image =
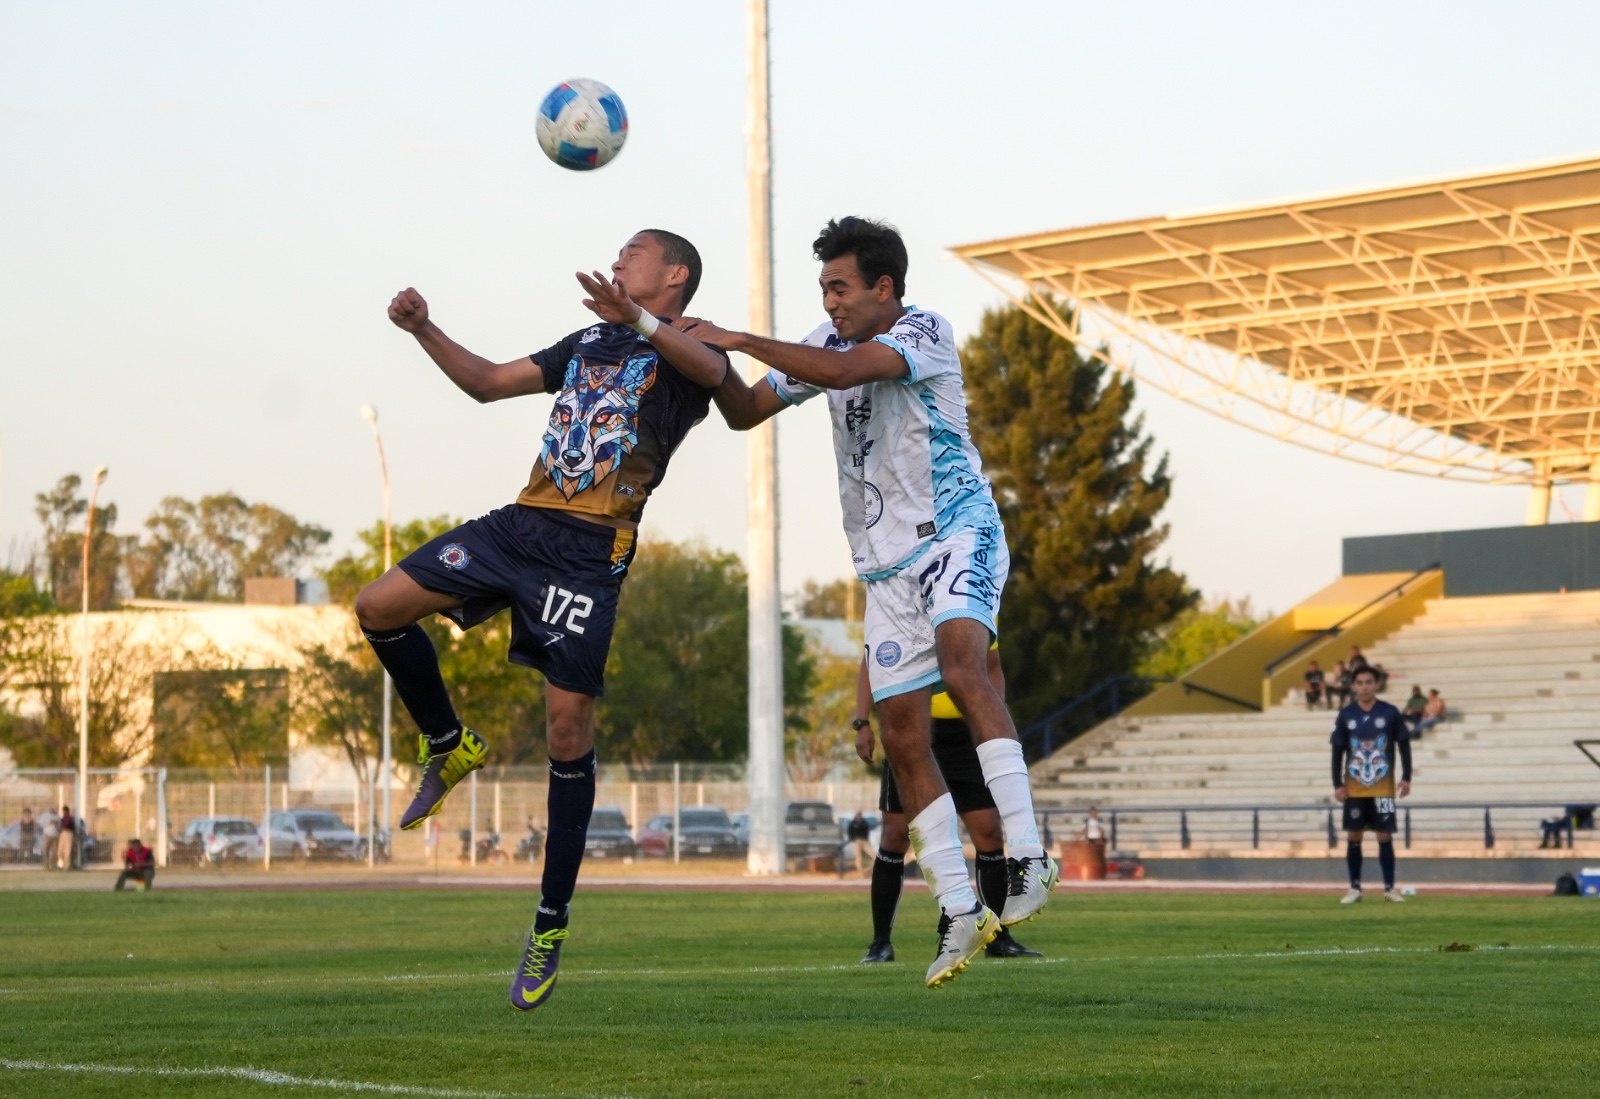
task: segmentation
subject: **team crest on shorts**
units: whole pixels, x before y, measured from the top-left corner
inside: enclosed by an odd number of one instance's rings
[[[465,568],[470,560],[470,554],[464,546],[458,543],[451,543],[444,546],[438,553],[438,559],[443,566],[449,569],[458,570]]]
[[[900,646],[894,641],[884,641],[877,648],[875,652],[875,660],[882,667],[891,667],[898,663],[902,654]]]

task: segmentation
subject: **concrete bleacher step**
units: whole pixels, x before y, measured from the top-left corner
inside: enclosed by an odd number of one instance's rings
[[[1389,702],[1402,703],[1413,683],[1441,690],[1451,707],[1449,719],[1412,745],[1418,794],[1430,801],[1470,802],[1541,801],[1600,801],[1600,772],[1573,746],[1573,740],[1600,739],[1600,593],[1433,599],[1418,619],[1364,651],[1390,672]],[[1041,804],[1166,805],[1320,803],[1329,797],[1327,738],[1334,714],[1326,710],[1307,710],[1302,703],[1277,705],[1265,713],[1238,713],[1126,716],[1108,721],[1033,767]],[[1536,824],[1539,810],[1515,810]]]

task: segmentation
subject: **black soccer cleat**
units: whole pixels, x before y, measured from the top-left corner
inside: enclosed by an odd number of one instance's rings
[[[891,942],[886,939],[875,939],[862,959],[862,964],[867,964],[893,962],[896,958]]]
[[[1008,928],[1003,928],[994,940],[989,943],[985,949],[986,956],[993,958],[1041,958],[1045,956],[1041,952],[1027,948],[1014,939]]]

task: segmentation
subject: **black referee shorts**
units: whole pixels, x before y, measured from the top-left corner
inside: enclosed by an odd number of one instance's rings
[[[997,807],[986,784],[969,727],[963,719],[934,719],[932,734],[933,754],[952,796],[958,815]],[[890,768],[886,763],[881,777],[879,807],[880,812],[901,814],[905,812]]]

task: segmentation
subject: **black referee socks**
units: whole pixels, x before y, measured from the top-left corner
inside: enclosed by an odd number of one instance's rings
[[[905,853],[892,853],[880,849],[873,862],[870,890],[874,941],[886,941],[890,939],[897,909],[903,886]]]
[[[979,898],[997,917],[1002,915],[1009,889],[1007,874],[1008,865],[1004,850],[976,852],[976,874]]]

